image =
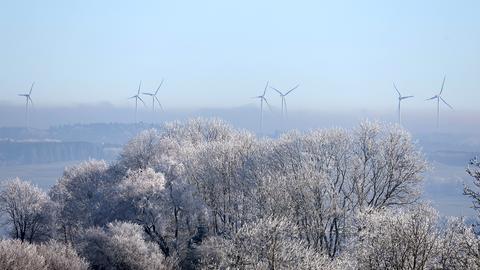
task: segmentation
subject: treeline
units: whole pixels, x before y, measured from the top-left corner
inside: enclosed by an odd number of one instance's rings
[[[480,269],[480,241],[471,228],[460,219],[442,220],[434,209],[419,200],[423,174],[427,167],[424,157],[407,132],[398,127],[365,122],[353,130],[333,129],[312,131],[307,133],[289,132],[277,139],[257,138],[248,132],[235,129],[221,121],[195,119],[187,122],[173,122],[158,130],[145,130],[126,144],[118,160],[112,164],[91,160],[66,169],[63,175],[48,193],[18,179],[4,183],[0,196],[1,209],[6,216],[13,241],[19,248],[0,248],[0,257],[26,249],[43,260],[44,266],[53,263],[50,257],[39,252],[39,247],[51,247],[59,256],[55,259],[68,258],[74,269],[232,269]],[[0,268],[12,268],[9,262],[28,270],[28,260],[18,256],[16,260],[0,261]],[[466,194],[478,200],[476,190],[466,188]],[[478,171],[471,167],[472,176],[480,178]],[[57,246],[65,246],[65,251],[60,251]]]

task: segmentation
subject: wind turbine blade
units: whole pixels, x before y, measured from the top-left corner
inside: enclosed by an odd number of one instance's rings
[[[444,103],[449,107],[452,109],[454,108],[446,102],[441,96],[440,98],[443,102]]]
[[[427,99],[424,101],[432,100],[437,98],[437,96],[433,96],[435,97],[432,97],[428,99]]]
[[[138,98],[141,102],[142,100],[142,102],[146,108],[146,104],[140,96],[135,97]]]
[[[33,82],[30,89],[29,94],[29,96],[32,92],[35,82]]]
[[[263,99],[267,105],[270,111],[273,112],[272,108],[266,99],[267,98],[263,98]]]
[[[445,74],[442,84],[441,89],[441,90],[439,94],[440,96],[442,94],[444,87],[446,76]]]
[[[285,96],[292,92],[294,90],[298,88],[299,86],[299,84],[297,85],[286,93],[285,92]]]
[[[163,107],[160,102],[156,96],[154,96],[154,97],[161,109],[163,112]]]
[[[155,94],[144,92],[141,93],[144,95],[152,96]]]
[[[33,106],[33,104],[34,106],[33,101],[29,95],[27,98],[27,104],[29,99],[31,105]]]
[[[139,87],[138,88],[137,95],[141,94],[140,93],[140,91],[142,82],[140,79]]]
[[[397,92],[399,96],[400,97],[401,97],[401,93],[400,92],[397,88],[394,82],[393,84],[394,88]]]
[[[273,87],[269,87],[274,90],[282,96],[283,96],[283,93],[281,92],[277,89]]]
[[[402,97],[402,99],[405,99],[415,97],[413,96],[406,96]]]
[[[264,91],[262,96],[265,96],[269,83],[269,82],[268,80],[264,89]]]
[[[128,99],[132,99],[138,97],[136,95],[134,96],[128,98]]]
[[[164,80],[162,77],[162,80],[155,93],[155,95],[156,95],[163,84]]]
[[[18,94],[18,96],[23,96],[27,97],[29,95],[27,94]]]

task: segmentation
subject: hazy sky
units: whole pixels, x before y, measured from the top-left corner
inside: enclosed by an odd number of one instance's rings
[[[405,94],[412,94],[419,98],[405,102],[405,108],[417,109],[423,107],[434,109],[435,104],[422,101],[438,92],[444,73],[447,77],[444,97],[458,110],[475,110],[480,99],[480,1],[277,1],[17,1],[2,1],[0,12],[0,92],[0,102],[22,104],[23,100],[15,95],[27,90],[32,81],[36,81],[36,87],[32,96],[37,106],[65,105],[106,102],[123,106],[129,104],[127,98],[136,91],[139,80],[143,80],[145,90],[155,89],[162,77],[166,79],[159,97],[167,108],[208,107],[229,107],[240,106],[254,102],[250,97],[262,92],[266,80],[270,80],[272,86],[287,89],[301,83],[300,87],[287,100],[290,108],[333,110],[356,109],[395,109],[396,95],[392,87],[393,80]],[[270,92],[272,106],[280,103],[278,96]]]

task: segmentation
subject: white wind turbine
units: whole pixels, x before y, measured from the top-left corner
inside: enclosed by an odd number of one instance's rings
[[[130,99],[135,99],[135,123],[137,123],[137,116],[138,104],[138,100],[139,100],[146,106],[145,102],[143,100],[140,96],[140,92],[142,81],[140,81],[139,86],[137,92],[137,94],[129,98]]]
[[[160,84],[154,93],[143,92],[142,94],[147,95],[152,97],[152,111],[155,112],[155,101],[157,102],[160,107],[160,108],[163,112],[163,108],[158,98],[157,99],[157,94],[159,90],[163,84],[164,81],[163,78]]]
[[[446,77],[445,75],[444,77],[441,88],[439,94],[436,95],[428,99],[425,101],[432,100],[436,99],[437,103],[437,129],[439,126],[439,112],[440,100],[451,109],[453,109],[453,107],[446,102],[441,96],[443,91]]]
[[[398,94],[398,123],[401,124],[401,102],[402,100],[414,97],[415,96],[403,96],[397,88],[394,82],[393,85]]]
[[[298,85],[296,85],[296,86],[285,93],[283,93],[277,89],[273,87],[269,87],[276,91],[280,95],[282,104],[281,105],[281,112],[282,118],[287,116],[287,109],[286,96],[300,86]]]
[[[22,96],[26,98],[25,117],[26,124],[26,128],[28,128],[29,124],[29,112],[28,107],[29,109],[29,102],[32,106],[33,104],[33,102],[31,98],[32,91],[35,83],[34,81],[31,86],[28,94],[18,94],[18,96]]]
[[[260,130],[262,133],[263,129],[263,103],[265,102],[268,106],[270,110],[272,110],[271,109],[270,105],[265,97],[269,82],[267,80],[267,82],[262,95],[256,96],[252,98],[256,98],[260,99]]]

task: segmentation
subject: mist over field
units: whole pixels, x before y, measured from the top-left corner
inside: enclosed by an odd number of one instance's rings
[[[394,98],[388,99],[392,109],[324,109],[320,106],[316,109],[295,109],[289,110],[288,117],[284,122],[280,113],[280,100],[275,94],[271,94],[270,101],[272,110],[265,109],[265,132],[272,134],[278,131],[290,129],[306,130],[314,128],[337,127],[351,127],[366,119],[395,123],[397,119],[397,113],[395,109],[396,102]],[[67,106],[38,106],[32,108],[31,127],[38,129],[46,129],[50,127],[75,124],[112,123],[123,123],[130,124],[134,122],[134,109],[130,106],[118,106],[106,102],[98,105],[90,104]],[[259,133],[259,109],[257,104],[250,101],[247,95],[245,105],[234,107],[208,107],[196,106],[189,109],[175,108],[170,108],[152,113],[151,108],[139,108],[138,120],[145,124],[160,124],[166,121],[183,120],[194,117],[220,118],[240,128],[244,128]],[[416,133],[480,134],[480,121],[477,110],[466,110],[442,111],[442,124],[439,129],[435,127],[435,110],[419,109],[411,109],[403,113],[403,126],[411,132]],[[5,102],[0,107],[0,127],[25,127],[25,107]]]

